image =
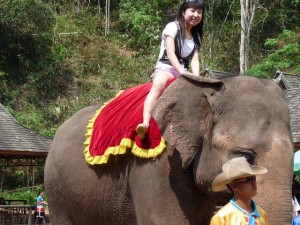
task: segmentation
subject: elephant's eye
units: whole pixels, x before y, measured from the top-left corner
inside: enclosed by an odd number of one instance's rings
[[[247,160],[249,164],[254,165],[255,165],[255,161],[257,153],[250,149],[237,148],[239,149],[235,149],[231,151],[232,157],[232,158],[239,157],[245,157]]]

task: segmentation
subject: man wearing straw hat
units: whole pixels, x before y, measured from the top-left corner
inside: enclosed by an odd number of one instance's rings
[[[268,225],[268,220],[266,212],[256,204],[252,198],[257,194],[256,175],[267,173],[267,169],[263,167],[255,166],[251,166],[247,161],[245,157],[237,157],[239,158],[234,158],[225,163],[222,167],[223,172],[217,176],[214,180],[212,184],[212,191],[217,192],[222,191],[228,188],[232,191],[233,197],[228,204],[227,204],[216,213],[211,220],[210,225]]]

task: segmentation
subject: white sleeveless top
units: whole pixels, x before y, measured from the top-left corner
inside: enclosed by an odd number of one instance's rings
[[[166,36],[170,36],[174,38],[174,40],[178,30],[177,26],[177,22],[172,22],[168,23],[162,33],[162,39],[160,47],[160,51],[157,62],[155,68],[162,68],[160,67],[168,68],[172,68],[172,66],[161,62],[159,62],[159,60],[163,55],[164,52],[166,48]],[[185,37],[181,51],[181,55],[182,57],[186,57],[190,55],[193,50],[195,45],[193,39],[186,39]],[[181,64],[183,69],[185,69],[183,64]]]

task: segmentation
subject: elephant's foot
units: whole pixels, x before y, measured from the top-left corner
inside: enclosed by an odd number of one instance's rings
[[[137,129],[136,127],[136,132],[139,136],[140,140],[144,140],[148,131],[148,129],[149,125],[147,124],[138,124]]]

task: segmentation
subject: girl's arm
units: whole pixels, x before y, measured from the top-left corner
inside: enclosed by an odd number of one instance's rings
[[[196,49],[193,56],[191,61],[191,65],[192,73],[197,76],[200,76],[200,70],[199,55],[199,51],[200,50]]]
[[[177,58],[175,52],[175,42],[174,38],[168,35],[165,35],[166,39],[166,50],[168,58],[173,67],[181,74],[185,73],[185,71],[182,67]]]

